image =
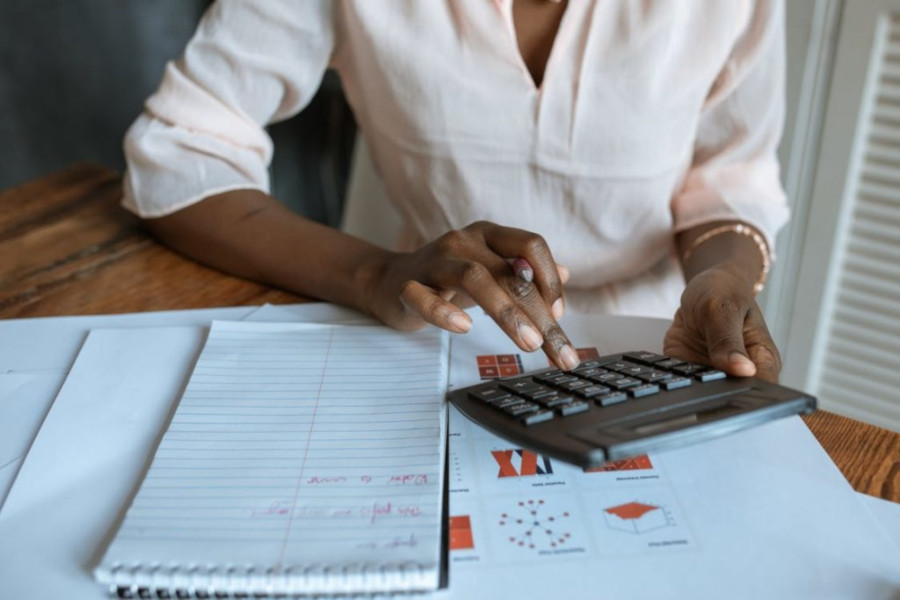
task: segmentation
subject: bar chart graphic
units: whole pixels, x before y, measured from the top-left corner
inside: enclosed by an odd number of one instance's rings
[[[648,455],[645,454],[622,460],[608,462],[598,467],[588,468],[584,469],[584,473],[591,473],[634,470],[648,470],[653,469],[653,465]]]
[[[474,541],[470,516],[468,515],[462,515],[458,516],[453,516],[449,517],[449,550],[463,550],[474,549]]]
[[[553,467],[550,458],[525,449],[506,449],[504,450],[492,450],[491,454],[498,467],[497,478],[523,477],[553,474]]]

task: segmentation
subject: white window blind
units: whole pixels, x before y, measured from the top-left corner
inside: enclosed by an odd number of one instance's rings
[[[843,234],[836,239],[842,246],[836,266],[839,270],[831,292],[830,312],[824,349],[816,372],[815,391],[823,408],[896,430],[900,430],[900,12],[884,16],[877,30],[870,69],[874,69],[862,111],[861,132],[853,152],[856,164],[845,201],[851,204],[844,212]]]

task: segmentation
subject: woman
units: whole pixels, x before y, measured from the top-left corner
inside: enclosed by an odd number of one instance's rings
[[[776,380],[781,364],[754,297],[764,282],[774,235],[788,217],[775,154],[783,118],[783,8],[777,0],[696,1],[580,0],[219,0],[208,12],[181,59],[168,65],[161,85],[128,135],[125,206],[143,217],[156,235],[179,251],[223,270],[366,311],[394,327],[409,330],[427,322],[460,334],[472,325],[460,306],[479,303],[524,351],[542,348],[559,367],[574,368],[579,359],[557,322],[566,304],[574,310],[676,316],[665,342],[665,352],[739,374]],[[394,253],[291,214],[268,194],[267,166],[273,148],[262,126],[302,111],[329,66],[336,69],[392,200],[405,218],[405,233]],[[533,268],[533,283],[518,278],[510,262],[522,258]]]

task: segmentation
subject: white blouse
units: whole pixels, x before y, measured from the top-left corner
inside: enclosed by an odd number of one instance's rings
[[[784,39],[783,6],[779,0],[569,0],[540,86],[535,86],[518,49],[509,0],[218,0],[208,11],[181,59],[168,64],[162,83],[126,136],[127,169],[124,206],[144,217],[163,216],[219,192],[242,188],[269,189],[267,168],[274,150],[263,126],[296,114],[311,100],[328,66],[335,68],[391,198],[405,220],[405,234],[397,246],[405,250],[477,220],[487,220],[543,234],[557,261],[571,269],[566,305],[574,309],[672,317],[684,285],[673,242],[676,231],[714,220],[741,219],[761,229],[769,243],[789,217],[775,153],[783,122]]]

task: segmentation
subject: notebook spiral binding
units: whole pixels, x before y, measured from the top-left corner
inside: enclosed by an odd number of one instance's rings
[[[156,599],[199,598],[203,599],[240,598],[248,599],[305,597],[311,595],[352,594],[394,591],[413,591],[427,589],[435,565],[408,563],[376,565],[361,564],[340,566],[320,565],[291,566],[280,568],[262,568],[255,566],[212,567],[173,565],[112,565],[106,572],[110,595],[117,598]]]

